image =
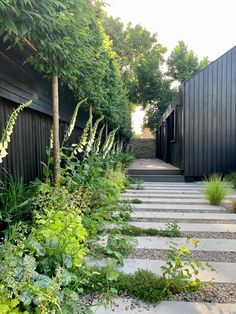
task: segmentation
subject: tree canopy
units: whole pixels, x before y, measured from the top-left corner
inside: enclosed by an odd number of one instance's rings
[[[208,57],[204,57],[200,62],[197,56],[193,51],[194,50],[189,50],[187,45],[182,41],[179,41],[177,46],[174,48],[169,57],[167,60],[168,72],[168,74],[172,79],[182,83],[189,78],[194,74],[200,70],[206,67],[209,63]]]
[[[115,53],[113,52],[110,40],[105,33],[101,24],[102,3],[100,1],[84,0],[71,0],[67,1],[57,0],[44,0],[40,1],[32,0],[0,0],[0,7],[1,16],[0,25],[0,32],[4,40],[24,48],[26,43],[32,45],[33,51],[29,56],[27,60],[38,70],[48,77],[53,74],[58,75],[62,83],[69,87],[73,92],[77,99],[87,98],[89,104],[91,104],[96,111],[104,114],[110,125],[115,127],[120,126],[120,131],[129,137],[130,131],[130,117],[128,99],[126,95],[126,91],[123,85],[120,71],[115,59]]]

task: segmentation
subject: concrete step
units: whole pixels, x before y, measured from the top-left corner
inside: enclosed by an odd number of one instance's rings
[[[148,182],[184,182],[185,180],[183,175],[133,175],[131,176],[135,179],[142,180]]]
[[[199,223],[178,223],[179,228],[180,226],[180,231],[185,232],[212,232],[216,233],[221,232],[227,233],[226,232],[236,233],[236,224],[213,224],[205,223],[207,224]],[[166,230],[167,228],[167,224],[165,223],[151,222],[130,222],[127,224],[131,225],[145,229],[152,228]]]
[[[228,212],[228,210],[222,206],[215,206],[207,204],[203,205],[199,204],[180,204],[182,203],[176,204],[169,204],[163,203],[165,204],[156,203],[158,204],[152,203],[148,203],[150,204],[144,203],[140,203],[142,204],[132,204],[134,210],[137,211],[165,211],[167,212],[180,211],[190,212],[194,211],[201,213],[206,212],[206,211],[214,213],[221,212]]]
[[[173,220],[177,219],[179,220],[184,219],[195,220],[193,219],[210,220],[208,221],[215,220],[223,220],[236,221],[236,214],[226,213],[225,214],[221,213],[188,213],[168,212],[162,212],[148,211],[150,212],[144,211],[135,211],[131,213],[131,217],[135,219],[135,218],[154,219],[152,218],[163,219],[173,219]]]
[[[203,238],[199,239],[195,239],[199,241],[199,245],[196,247],[192,245],[188,246],[191,251],[206,251],[213,252],[211,251],[230,252],[236,252],[236,239],[213,239]],[[136,248],[137,249],[163,250],[168,250],[170,246],[171,242],[172,242],[176,243],[179,247],[183,246],[187,239],[185,238],[175,238],[155,237],[137,237],[137,241],[138,241]]]
[[[184,194],[188,195],[195,194],[201,194],[202,192],[201,190],[197,189],[160,189],[151,189],[153,188],[147,189],[148,188],[141,190],[126,189],[125,193],[130,193],[139,195],[143,195],[148,194],[146,195],[153,194],[157,194],[155,195],[164,194],[172,194],[172,193],[180,195],[180,196]]]
[[[150,204],[182,204],[180,205],[185,204],[191,205],[192,204],[205,205],[209,204],[209,202],[203,198],[199,199],[193,199],[186,198],[188,199],[180,198],[167,198],[161,197],[163,198],[153,197],[139,197],[138,198],[139,199],[141,203]],[[122,200],[132,200],[136,198],[137,197],[131,196],[122,196]]]
[[[129,176],[144,175],[181,175],[182,173],[183,172],[179,169],[128,169],[128,174]]]
[[[235,308],[235,304],[228,304],[206,303],[187,302],[173,301],[164,301],[157,305],[148,305],[142,302],[135,299],[129,298],[119,298],[114,300],[107,308],[104,304],[96,308],[95,309],[95,313],[98,314],[151,314],[236,314]]]
[[[199,278],[203,282],[231,283],[236,283],[236,263],[227,263],[211,262],[210,264],[214,269],[216,271],[211,271],[210,269],[200,270],[198,275],[196,277],[193,275],[192,279]],[[161,260],[137,259],[124,259],[124,266],[120,268],[123,272],[128,273],[133,273],[141,269],[147,270],[152,272],[158,275],[162,275],[163,272],[162,267],[167,263]]]
[[[146,193],[142,191],[139,192],[141,193],[126,192],[122,194],[122,197],[132,197],[134,198],[138,196],[138,198],[165,198],[169,199],[174,198],[180,198],[181,200],[186,199],[205,199],[205,197],[204,195],[200,193],[184,194],[185,193],[179,194],[177,192],[177,194],[173,192],[174,193]],[[230,194],[226,196],[225,200],[232,200],[236,198],[236,195],[234,195]]]

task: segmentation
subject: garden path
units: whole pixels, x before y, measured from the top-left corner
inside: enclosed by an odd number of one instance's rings
[[[203,261],[208,261],[218,271],[205,270],[200,272],[199,276],[202,281],[207,282],[211,281],[213,284],[202,292],[183,294],[177,295],[173,301],[165,301],[156,306],[149,306],[139,301],[128,298],[120,299],[115,300],[113,305],[108,308],[101,307],[94,313],[101,314],[116,314],[120,313],[135,314],[142,313],[157,314],[200,314],[216,314],[220,313],[229,314],[236,314],[236,303],[234,303],[236,298],[236,214],[231,213],[227,206],[231,199],[236,197],[235,192],[230,193],[223,206],[211,206],[205,199],[203,193],[203,187],[202,183],[176,183],[146,182],[142,184],[143,190],[129,190],[123,194],[123,199],[139,199],[143,202],[139,204],[134,204],[134,210],[130,224],[146,228],[150,227],[165,228],[165,223],[175,220],[179,224],[182,238],[144,237],[137,237],[138,243],[134,251],[124,261],[124,266],[122,270],[127,273],[134,272],[140,268],[150,270],[157,274],[161,274],[161,267],[164,263],[169,245],[172,240],[180,244],[184,243],[184,238],[189,237],[200,240],[199,248],[191,247],[193,257]]]

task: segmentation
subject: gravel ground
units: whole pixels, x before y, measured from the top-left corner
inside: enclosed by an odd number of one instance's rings
[[[230,232],[181,232],[181,237],[194,238],[204,238],[225,239],[236,239],[236,233]]]
[[[131,221],[136,222],[166,222],[166,223],[175,221],[178,223],[205,223],[224,224],[236,224],[236,214],[235,216],[235,220],[217,220],[213,219],[209,220],[201,219],[186,219],[178,218],[180,219],[164,218],[131,218]]]
[[[191,251],[191,253],[190,257],[201,261],[218,262],[229,262],[236,263],[236,252],[222,252],[216,251],[212,252],[206,251]],[[168,250],[143,249],[136,249],[130,253],[126,258],[137,259],[141,259],[160,260],[166,260],[167,258]],[[186,259],[185,257],[182,258]]]
[[[236,301],[236,284],[212,283],[208,283],[203,285],[199,291],[194,292],[190,292],[184,293],[184,292],[174,295],[173,299],[176,301],[198,302],[220,303],[235,303]]]

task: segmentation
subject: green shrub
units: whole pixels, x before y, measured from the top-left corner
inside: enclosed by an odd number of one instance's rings
[[[146,270],[139,270],[133,274],[124,275],[126,274],[121,274],[117,283],[116,282],[116,287],[119,292],[126,293],[148,303],[158,303],[165,298],[169,299],[171,295],[169,291],[166,289],[167,283],[165,279],[159,276],[158,276],[151,272]]]
[[[236,189],[236,172],[232,172],[229,177],[234,189]]]
[[[33,185],[28,186],[24,184],[22,178],[8,176],[7,181],[5,182],[0,182],[0,220],[4,221],[8,224],[12,224],[16,223],[20,221],[28,221],[32,219],[32,209],[33,197],[35,196],[36,190]]]
[[[229,189],[228,181],[224,179],[222,179],[220,175],[216,174],[212,174],[205,182],[205,195],[207,199],[210,203],[212,205],[219,205],[225,198]]]

